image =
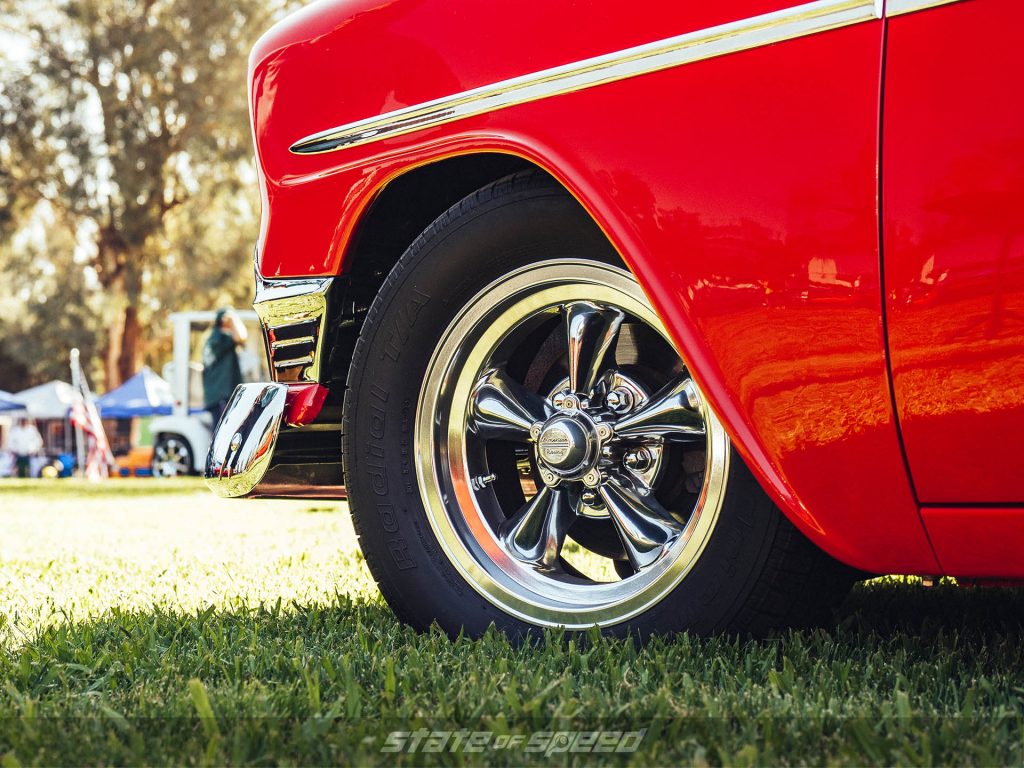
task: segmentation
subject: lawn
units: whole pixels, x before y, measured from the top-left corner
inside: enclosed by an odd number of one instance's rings
[[[97,484],[0,481],[0,766],[38,764],[346,763],[367,764],[817,764],[1024,765],[1024,593],[878,581],[856,589],[830,632],[790,633],[760,641],[679,637],[646,645],[552,633],[537,647],[512,647],[499,635],[451,641],[439,632],[417,635],[397,623],[374,587],[356,544],[344,504],[295,501],[223,501],[206,494],[200,483],[139,480]],[[590,748],[585,736],[558,736],[558,731],[638,732],[633,753],[556,752]],[[450,738],[432,731],[490,732],[475,743],[464,733],[457,752],[426,752]],[[395,731],[410,733],[390,742],[417,749],[396,754],[381,751]]]

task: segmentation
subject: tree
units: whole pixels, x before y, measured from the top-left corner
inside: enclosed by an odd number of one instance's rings
[[[32,59],[0,72],[0,177],[10,182],[0,197],[0,225],[10,234],[44,203],[55,221],[88,246],[85,260],[57,259],[84,273],[83,291],[91,281],[103,297],[106,330],[102,346],[106,383],[109,388],[133,374],[139,365],[144,316],[156,309],[172,308],[197,285],[182,285],[182,275],[201,276],[200,293],[219,295],[226,280],[237,277],[248,262],[257,219],[245,82],[248,49],[281,10],[284,1],[246,0],[218,3],[207,0],[39,0],[0,7],[0,25],[19,31],[32,47]],[[235,211],[247,231],[232,230],[232,237],[212,237],[220,224],[209,215],[210,210]],[[217,247],[219,264],[182,252],[182,248]],[[168,284],[188,293],[171,293]]]
[[[21,389],[24,384],[40,383],[57,378],[66,380],[69,375],[69,350],[79,347],[86,370],[94,382],[104,318],[102,294],[89,284],[87,274],[75,260],[75,234],[46,215],[46,232],[30,232],[8,255],[7,265],[11,273],[17,275],[17,281],[6,281],[0,293],[0,314],[10,318],[4,325],[0,358],[10,357],[22,371],[0,371],[0,389]],[[8,373],[21,373],[25,380],[19,383],[13,375],[8,382]]]

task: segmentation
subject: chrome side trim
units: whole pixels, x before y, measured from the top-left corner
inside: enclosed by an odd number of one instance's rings
[[[270,371],[273,381],[287,383],[318,382],[320,376],[324,334],[327,318],[327,297],[333,278],[282,280],[267,280],[260,277],[257,268],[257,291],[253,306],[259,317],[264,335]]]
[[[890,17],[928,9],[956,2],[960,2],[963,0],[886,0],[886,15]]]
[[[317,154],[353,147],[439,125],[502,108],[584,89],[669,68],[880,18],[882,14],[878,0],[819,0],[789,8],[724,24],[517,77],[322,131],[303,138],[289,148],[295,154]]]

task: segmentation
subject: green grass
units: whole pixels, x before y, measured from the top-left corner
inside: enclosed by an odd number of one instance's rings
[[[419,636],[398,624],[380,598],[362,560],[343,503],[217,500],[193,482],[127,481],[97,485],[63,482],[0,482],[0,764],[396,763],[395,755],[379,752],[389,731],[462,728],[517,734],[576,729],[647,730],[635,755],[539,754],[518,749],[397,756],[408,764],[899,764],[1021,765],[1024,760],[1024,596],[1020,592],[877,582],[859,588],[842,610],[837,629],[757,641],[680,637],[647,644],[551,634],[537,647],[512,647],[499,635],[452,641],[437,631]]]

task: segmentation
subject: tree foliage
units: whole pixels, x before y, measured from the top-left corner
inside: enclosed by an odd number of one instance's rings
[[[78,332],[97,335],[92,345],[78,340],[110,387],[134,373],[142,359],[161,347],[144,329],[160,329],[168,311],[242,300],[251,292],[248,265],[259,214],[248,123],[245,75],[248,51],[258,35],[281,13],[285,1],[250,0],[216,3],[205,0],[32,0],[16,3],[0,1],[0,29],[19,40],[21,59],[10,51],[0,54],[0,257],[7,299],[0,293],[0,308],[15,306],[20,295],[30,310],[4,320],[2,355],[29,364],[33,380],[52,373],[38,363],[39,348],[26,357],[11,338],[61,326],[81,312]],[[73,333],[44,350],[66,369],[66,351]],[[24,289],[35,268],[41,275],[27,295]]]

